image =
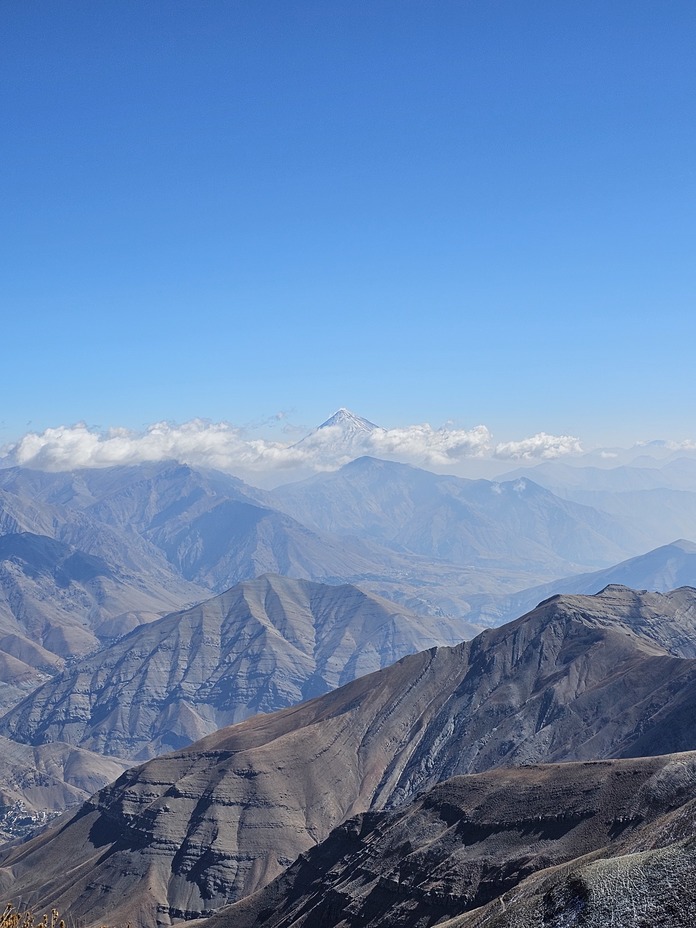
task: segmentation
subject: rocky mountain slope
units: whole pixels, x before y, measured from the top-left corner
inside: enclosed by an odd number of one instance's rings
[[[347,577],[374,569],[365,552],[356,545],[340,543],[311,532],[298,522],[264,504],[265,494],[232,477],[169,462],[161,464],[76,471],[70,474],[44,474],[19,468],[0,473],[0,487],[6,507],[20,513],[24,523],[42,526],[37,529],[113,562],[141,562],[149,574],[156,576],[155,567],[176,577],[179,585],[196,584],[195,589],[222,592],[236,582],[270,571],[307,576]],[[103,549],[102,528],[109,531],[111,558]]]
[[[130,527],[162,553],[180,575],[219,593],[241,580],[272,572],[309,579],[323,577],[341,578],[368,573],[374,569],[367,550],[356,544],[346,544],[309,530],[301,523],[274,509],[267,494],[233,477],[210,471],[203,471],[170,462],[166,464],[83,472],[82,478],[89,487],[93,500],[81,509],[89,517],[121,529]]]
[[[182,594],[190,596],[195,589],[183,589],[184,583],[175,584],[172,592],[152,580],[151,586],[146,575],[136,575],[99,557],[47,536],[25,532],[0,535],[0,651],[8,635],[13,644],[12,654],[39,670],[51,672],[57,668],[56,658],[80,657],[99,648],[105,639],[122,633],[135,625],[154,619],[181,605]],[[23,651],[19,654],[19,638],[24,640]]]
[[[34,645],[22,636],[5,635],[0,640],[0,713],[7,711],[49,679],[51,674],[34,666],[40,661],[42,665],[51,661],[56,672],[63,666],[63,660],[38,646]],[[26,661],[14,655],[16,651],[25,655]]]
[[[103,560],[134,593],[167,602],[161,612],[174,610],[267,572],[330,583],[353,582],[423,614],[465,614],[475,626],[495,615],[497,599],[577,572],[606,567],[651,547],[651,533],[637,524],[631,509],[610,514],[555,494],[524,476],[508,481],[469,480],[437,475],[408,465],[362,457],[333,472],[270,491],[259,490],[231,476],[171,462],[48,473],[17,467],[0,470],[0,533],[41,535]],[[348,450],[360,436],[375,434],[375,426],[344,411],[315,431],[313,441],[333,443],[335,430]],[[23,591],[27,578],[16,571],[5,579],[11,594],[39,602],[47,590]],[[135,626],[137,613],[153,612],[146,603],[139,607],[137,595],[124,625],[110,629],[114,638]],[[72,656],[90,650],[88,638],[60,644]],[[652,492],[650,483],[635,478],[632,484]],[[681,525],[689,512],[676,503]]]
[[[532,467],[520,468],[498,479],[530,479],[545,487],[558,496],[596,509],[633,526],[642,537],[641,548],[648,549],[663,545],[676,538],[693,536],[696,522],[696,459],[683,457],[667,462],[651,462],[650,466],[616,466],[612,467],[572,466],[559,461],[548,462]]]
[[[82,803],[96,791],[117,778],[127,767],[126,763],[113,758],[106,758],[64,743],[55,743],[36,746],[21,745],[0,736],[0,842],[25,836],[64,810]]]
[[[120,525],[97,517],[89,508],[94,505],[95,495],[89,488],[88,483],[105,481],[108,488],[110,472],[104,471],[80,471],[69,473],[46,473],[19,467],[0,471],[0,534],[15,534],[27,532],[48,537],[78,549],[88,555],[102,558],[110,565],[119,569],[126,579],[132,579],[136,584],[145,577],[147,583],[143,588],[153,592],[160,589],[168,592],[169,597],[176,597],[179,605],[198,596],[200,588],[193,586],[173,570],[162,553],[139,534],[126,518]],[[122,478],[126,476],[137,484],[142,484],[140,468],[114,468]],[[149,489],[146,484],[140,491],[146,494]]]
[[[75,663],[34,692],[0,722],[0,730],[16,740],[33,744],[63,740],[104,754],[143,759],[189,744],[225,725],[242,720],[258,712],[267,712],[298,703],[437,643],[459,641],[467,628],[456,620],[422,617],[350,585],[332,586],[268,575],[239,585],[211,600],[141,627],[95,654]]]
[[[533,608],[536,603],[553,595],[566,594],[582,594],[591,595],[612,584],[624,585],[634,589],[664,592],[683,586],[688,586],[696,589],[696,544],[683,538],[603,570],[569,576],[525,590],[504,596],[487,594],[470,597],[471,610],[468,617],[472,620],[488,625],[502,624]],[[696,640],[693,653],[683,656],[696,656]]]
[[[421,652],[309,702],[221,730],[184,751],[160,757],[124,774],[116,783],[99,792],[75,815],[2,858],[0,885],[41,906],[52,905],[90,924],[131,921],[146,926],[209,913],[260,888],[347,818],[369,810],[397,808],[420,793],[453,776],[513,765],[640,756],[696,749],[696,660],[678,657],[681,633],[693,620],[696,592],[686,589],[662,596],[612,587],[595,597],[556,597],[515,622],[457,646]]]
[[[0,532],[17,535],[23,531],[45,536],[101,559],[134,589],[168,599],[168,611],[206,598],[211,591],[221,592],[238,582],[269,572],[332,583],[350,582],[397,601],[408,608],[428,615],[467,614],[471,596],[515,592],[586,566],[566,539],[582,538],[590,565],[611,563],[626,555],[621,540],[613,541],[585,522],[596,517],[588,510],[582,510],[582,526],[565,512],[573,506],[545,491],[512,492],[496,504],[495,485],[482,482],[484,506],[464,504],[447,491],[409,515],[403,512],[389,493],[363,499],[363,488],[354,488],[361,505],[355,507],[349,499],[343,517],[351,530],[338,533],[304,523],[315,516],[304,503],[297,514],[279,510],[279,498],[229,476],[169,462],[60,473],[45,473],[17,467],[0,471]],[[406,519],[400,530],[417,541],[377,537],[371,527],[375,508],[382,526]],[[455,480],[456,487],[476,487],[477,482],[444,478],[406,467],[404,473],[426,481]],[[503,531],[496,524],[500,507],[520,510],[506,519]],[[111,629],[115,637],[134,626]],[[407,498],[417,494],[417,488],[406,487]],[[22,591],[22,577],[15,576],[15,586]]]
[[[438,924],[489,926],[650,925],[691,926],[696,915],[696,887],[693,882],[696,862],[696,754],[686,753],[652,758],[503,769],[445,781],[397,812],[370,812],[348,820],[264,889],[198,924],[213,928],[305,928],[320,925],[324,928],[423,928]],[[623,908],[625,921],[618,921]]]

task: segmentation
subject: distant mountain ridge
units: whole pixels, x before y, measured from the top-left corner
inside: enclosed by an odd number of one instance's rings
[[[403,465],[363,457],[335,474],[271,492],[254,489],[235,478],[170,462],[52,474],[16,468],[0,471],[0,508],[5,532],[42,534],[104,561],[138,589],[162,596],[170,609],[205,599],[208,595],[267,572],[330,583],[355,582],[425,614],[466,614],[469,596],[497,590],[505,594],[588,567],[616,563],[636,548],[616,520],[566,501],[531,483],[500,484],[443,477]],[[373,425],[359,420],[357,431]]]
[[[554,595],[565,594],[593,595],[610,585],[618,584],[636,589],[663,593],[678,587],[696,588],[696,544],[684,538],[603,570],[566,577],[507,596],[486,596],[479,599],[480,607],[474,599],[470,619],[486,624],[499,625],[534,607],[540,601]],[[696,656],[696,638],[693,644],[693,652],[683,656]]]
[[[640,548],[645,549],[658,547],[680,537],[693,537],[696,523],[696,460],[692,457],[679,457],[665,463],[654,461],[614,467],[576,466],[560,461],[547,462],[531,467],[519,468],[500,479],[517,479],[521,477],[534,480],[562,498],[592,507],[633,526],[642,537]]]
[[[616,561],[635,544],[630,532],[614,519],[588,508],[561,499],[531,481],[523,479],[507,483],[442,476],[410,466],[363,456],[334,472],[277,488],[269,493],[278,506],[318,530],[367,538],[398,550],[443,559],[460,564],[488,566],[534,564],[537,569],[557,570],[563,561],[570,565]]]
[[[0,636],[19,636],[25,639],[25,655],[36,645],[62,658],[81,656],[101,647],[100,630],[103,623],[118,617],[123,626],[155,618],[179,604],[184,595],[197,592],[196,588],[187,589],[182,581],[173,581],[171,593],[157,576],[139,575],[120,564],[109,563],[101,556],[90,554],[60,540],[29,532],[0,535]]]

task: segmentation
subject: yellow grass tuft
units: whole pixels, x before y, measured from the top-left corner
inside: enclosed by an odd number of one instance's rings
[[[37,920],[32,910],[28,909],[23,911],[18,911],[14,906],[12,902],[8,902],[4,910],[0,915],[0,928],[66,928],[64,920],[60,918],[57,910],[53,909],[49,915],[45,913]]]
[[[50,915],[45,913],[38,918],[30,908],[22,911],[17,910],[12,902],[7,902],[4,911],[0,911],[0,928],[66,928],[66,924],[56,909],[52,909]],[[109,928],[103,925],[99,928]],[[125,928],[131,928],[130,924]]]

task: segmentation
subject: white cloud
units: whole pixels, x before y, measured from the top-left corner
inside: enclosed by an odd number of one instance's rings
[[[696,440],[685,440],[680,442],[672,441],[667,442],[667,447],[672,451],[689,451],[696,450]]]
[[[282,466],[287,449],[284,445],[261,439],[247,440],[242,430],[225,423],[212,423],[198,419],[177,426],[166,422],[155,423],[140,433],[120,428],[111,429],[104,433],[89,428],[83,423],[67,427],[50,428],[42,433],[30,433],[5,451],[8,462],[50,470],[63,470],[82,467],[102,467],[174,459],[197,465],[227,470],[235,466],[252,469],[267,460],[274,466]]]
[[[483,424],[468,430],[448,425],[436,429],[427,423],[391,429],[378,428],[347,434],[338,426],[316,430],[300,442],[293,444],[248,436],[248,431],[227,423],[195,419],[182,424],[158,422],[141,432],[116,427],[104,432],[89,427],[84,423],[47,429],[41,433],[29,433],[13,445],[5,447],[0,455],[0,465],[18,464],[45,470],[61,471],[84,467],[103,467],[175,459],[191,464],[245,475],[266,474],[290,469],[309,471],[333,470],[361,455],[369,455],[438,468],[447,468],[471,458],[549,458],[581,450],[578,439],[568,436],[553,436],[543,433],[521,441],[493,445],[490,431]]]
[[[504,442],[495,446],[494,456],[501,459],[516,459],[529,460],[533,459],[548,460],[564,455],[582,453],[581,441],[576,437],[566,435],[556,436],[541,432],[531,437],[517,441]]]
[[[386,456],[408,461],[428,463],[440,467],[466,458],[482,456],[490,449],[491,435],[486,426],[480,425],[470,430],[457,429],[449,427],[435,428],[427,424],[384,430],[375,430],[369,434],[371,453],[377,456]]]

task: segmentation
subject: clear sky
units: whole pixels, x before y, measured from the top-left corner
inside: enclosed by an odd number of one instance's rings
[[[205,417],[241,425],[263,422],[283,409],[294,424],[312,426],[344,405],[385,426],[451,420],[465,428],[484,423],[501,442],[544,431],[604,444],[652,438],[694,439],[696,304],[696,7],[692,0],[267,0],[3,0],[0,59],[2,126],[0,445],[32,430],[78,422],[138,429],[156,421]]]

